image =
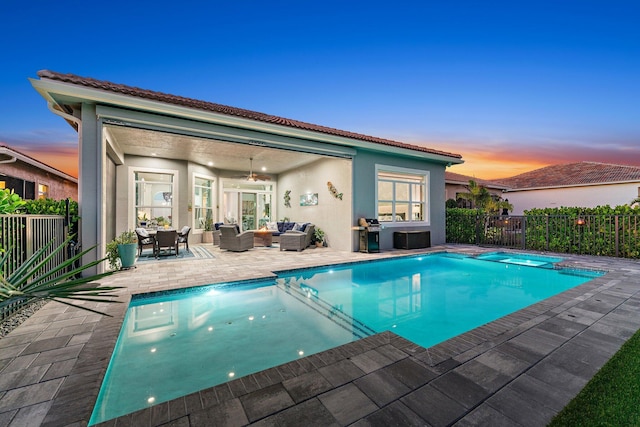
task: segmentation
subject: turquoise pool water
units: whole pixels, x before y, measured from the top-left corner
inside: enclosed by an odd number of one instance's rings
[[[90,422],[94,424],[315,353],[385,330],[390,330],[420,345],[428,347],[580,284],[594,277],[592,272],[541,268],[443,253],[419,257],[411,257],[278,273],[277,280],[228,283],[154,295],[137,296],[133,299],[126,316]]]

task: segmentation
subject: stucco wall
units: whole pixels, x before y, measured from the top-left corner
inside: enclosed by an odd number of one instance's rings
[[[509,199],[509,202],[514,206],[513,215],[522,215],[524,211],[534,208],[580,207],[592,207],[608,205],[612,206],[625,205],[638,196],[640,191],[640,182],[638,183],[618,184],[594,186],[524,191],[510,191],[505,193],[504,197]]]
[[[377,218],[375,194],[374,186],[376,181],[375,170],[376,164],[412,169],[430,171],[429,186],[429,200],[430,224],[426,226],[397,223],[390,225],[386,224],[382,226],[380,233],[380,250],[388,250],[393,248],[393,231],[426,230],[431,231],[431,245],[441,244],[445,242],[445,166],[424,160],[408,158],[386,154],[379,154],[360,150],[353,161],[354,177],[353,183],[354,211],[352,219],[352,225],[356,225],[359,217]],[[352,250],[357,250],[359,244],[357,235],[354,231],[352,238]]]
[[[279,175],[278,177],[276,218],[280,220],[287,216],[291,221],[310,222],[325,231],[328,245],[335,249],[347,251],[352,251],[351,237],[352,197],[351,160],[332,158],[324,158],[315,162]],[[318,206],[300,206],[300,195],[318,193]],[[327,184],[329,180],[339,192],[343,193],[342,201],[335,197],[329,192]],[[284,206],[284,192],[290,189],[290,207]]]

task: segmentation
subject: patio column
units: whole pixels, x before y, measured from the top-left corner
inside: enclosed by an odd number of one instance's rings
[[[79,129],[79,169],[78,192],[79,197],[80,237],[81,249],[84,250],[98,244],[97,248],[82,259],[83,264],[102,258],[105,251],[102,226],[103,192],[102,184],[103,164],[105,153],[102,142],[100,127],[97,119],[95,105],[83,103],[81,114],[82,123]],[[104,267],[100,266],[85,270],[87,275],[95,274],[102,271]]]

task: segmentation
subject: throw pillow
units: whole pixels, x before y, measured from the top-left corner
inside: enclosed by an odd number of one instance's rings
[[[305,224],[303,223],[297,223],[297,221],[294,225],[293,229],[294,231],[298,231],[303,232],[305,227]]]
[[[140,236],[145,237],[149,237],[149,235],[145,228],[136,228],[135,230]]]
[[[278,226],[276,222],[267,222],[266,227],[267,225],[267,230],[274,231],[279,231],[278,228]]]

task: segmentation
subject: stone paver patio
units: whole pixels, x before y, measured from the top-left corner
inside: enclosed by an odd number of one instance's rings
[[[606,275],[427,349],[416,345],[388,331],[164,403],[100,424],[106,426],[166,426],[305,425],[331,426],[444,425],[543,426],[576,395],[601,366],[640,328],[640,262],[620,259],[563,255],[566,264],[578,268],[607,270]],[[112,275],[102,283],[128,287],[120,292],[121,304],[101,304],[96,306],[114,317],[106,317],[51,302],[0,341],[0,426],[81,426],[87,424],[126,310],[131,294],[228,281],[271,276],[273,271],[311,266],[443,250],[476,253],[494,249],[454,245],[419,251],[391,251],[378,254],[348,253],[322,249],[308,249],[302,252],[281,252],[277,249],[258,249],[242,253],[228,253],[208,245],[215,258],[138,264],[138,268]]]

